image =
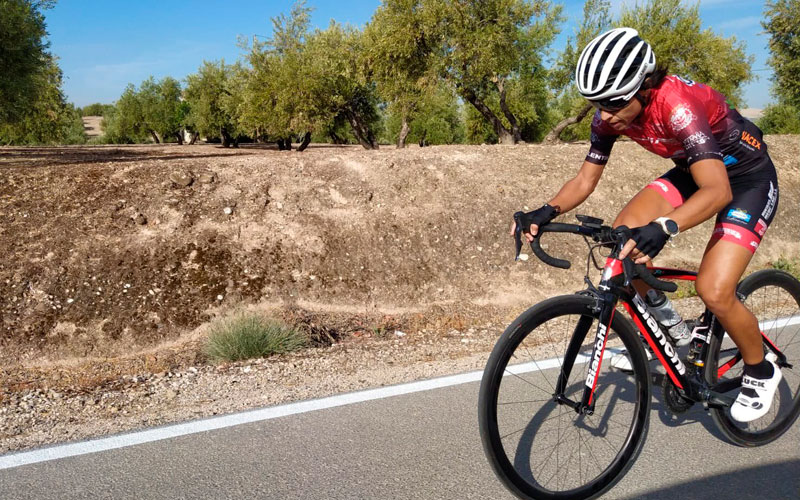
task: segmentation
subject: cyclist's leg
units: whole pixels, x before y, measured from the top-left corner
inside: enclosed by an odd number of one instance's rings
[[[660,217],[665,216],[681,205],[690,196],[695,192],[698,188],[689,172],[680,167],[675,167],[648,185],[632,198],[619,214],[613,223],[613,227],[624,225],[631,228],[645,225]],[[638,293],[644,297],[650,287],[640,280],[634,280],[633,284]]]
[[[736,287],[753,255],[749,250],[739,244],[719,239],[712,239],[708,244],[701,263],[696,284],[698,294],[705,304],[721,322],[729,335],[739,348],[745,363],[753,365],[760,363],[763,359],[763,351],[761,337],[756,318],[736,297]]]
[[[682,204],[698,188],[689,174],[684,170],[676,167],[652,182],[633,197],[619,214],[613,223],[613,227],[624,225],[630,228],[646,225],[655,219],[666,215]],[[611,366],[620,370],[631,370],[631,363],[625,351],[614,355],[611,359]],[[644,297],[651,287],[637,278],[632,284],[639,294]],[[648,360],[653,359],[650,350],[645,341],[645,350]]]
[[[736,295],[736,287],[760,242],[775,213],[778,201],[777,179],[773,168],[760,171],[745,179],[736,179],[731,185],[734,199],[718,215],[714,232],[704,254],[696,283],[696,290],[706,305],[715,315],[739,349],[745,364],[742,390],[731,410],[731,417],[741,422],[750,422],[768,413],[776,389],[782,374],[772,358],[765,360],[758,322],[754,315],[741,303]]]

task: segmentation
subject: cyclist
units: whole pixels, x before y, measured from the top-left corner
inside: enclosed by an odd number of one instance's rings
[[[652,48],[632,28],[616,28],[598,36],[585,47],[579,59],[575,76],[579,92],[597,108],[591,127],[591,147],[578,173],[545,206],[524,215],[522,225],[530,242],[540,226],[581,204],[595,190],[616,139],[623,134],[652,152],[674,161],[676,166],[649,184],[630,200],[616,218],[614,225],[631,227],[632,238],[623,248],[620,258],[630,255],[637,263],[647,263],[659,253],[668,240],[716,215],[716,225],[704,252],[696,283],[698,295],[721,322],[739,348],[745,364],[742,388],[731,410],[732,418],[746,423],[764,416],[768,411],[782,375],[771,353],[765,357],[757,319],[738,299],[735,293],[736,286],[774,217],[778,201],[777,177],[759,128],[728,106],[723,95],[708,86],[668,74],[665,66],[657,66]],[[639,293],[644,294],[648,286],[637,282]]]

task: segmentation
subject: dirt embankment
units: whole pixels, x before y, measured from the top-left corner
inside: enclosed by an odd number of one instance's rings
[[[585,245],[576,238],[551,239],[550,250],[576,261],[570,273],[549,268],[538,263],[514,264],[507,229],[510,214],[526,205],[536,207],[573,173],[585,154],[586,144],[549,146],[454,146],[368,152],[355,148],[318,147],[301,154],[253,148],[226,150],[214,146],[110,147],[0,150],[0,218],[0,286],[2,327],[0,363],[6,367],[73,358],[121,356],[194,337],[193,332],[214,317],[244,306],[290,310],[323,323],[326,316],[393,316],[405,322],[415,316],[417,326],[457,315],[466,322],[505,319],[508,313],[552,293],[580,287]],[[628,142],[618,145],[597,191],[579,211],[611,220],[627,199],[671,164]],[[757,255],[756,266],[784,255],[797,255],[800,222],[793,212],[798,202],[798,138],[777,136],[766,139],[780,174],[781,200],[778,216]],[[661,263],[695,265],[708,237],[710,222],[681,236],[676,247],[665,250]]]
[[[548,146],[451,146],[368,152],[354,147],[313,147],[304,153],[280,152],[253,146],[231,151],[212,146],[158,146],[34,148],[0,148],[0,415],[4,450],[314,396],[479,367],[504,324],[541,298],[582,288],[587,246],[574,236],[552,236],[546,244],[551,253],[574,260],[569,272],[547,267],[537,261],[513,262],[513,243],[507,234],[511,213],[526,206],[536,208],[576,171],[586,152],[587,144]],[[270,311],[323,337],[335,339],[335,345],[263,361],[219,367],[205,365],[199,348],[209,321],[242,308]],[[800,143],[795,135],[766,138],[779,173],[781,196],[777,217],[757,254],[753,267],[762,267],[780,257],[797,257],[800,222],[795,213],[800,197]],[[597,190],[579,211],[610,220],[637,191],[672,165],[631,143],[619,142]],[[709,222],[682,235],[658,260],[663,265],[697,265],[713,224]]]

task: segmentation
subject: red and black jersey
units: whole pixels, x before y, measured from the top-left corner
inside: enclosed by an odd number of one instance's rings
[[[724,96],[708,86],[672,75],[665,78],[659,86],[650,90],[649,100],[643,111],[622,134],[627,136],[648,150],[663,157],[673,159],[677,165],[686,168],[697,161],[710,158],[719,159],[725,163],[730,178],[753,172],[762,168],[768,158],[760,129],[728,106]],[[597,164],[604,165],[619,134],[601,120],[599,110],[594,117],[591,129],[591,148],[585,160]]]

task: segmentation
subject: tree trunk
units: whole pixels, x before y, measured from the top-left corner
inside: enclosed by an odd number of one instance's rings
[[[460,92],[463,98],[471,104],[489,121],[498,137],[500,143],[505,144],[515,144],[514,137],[511,131],[510,131],[504,126],[502,122],[495,114],[483,101],[479,99],[471,89],[466,89],[462,88]]]
[[[298,153],[303,151],[307,148],[311,141],[311,132],[306,132],[303,138],[301,143],[297,149]]]
[[[151,135],[153,139],[156,144],[160,144],[161,141],[160,140],[158,135],[154,130],[150,130]]]
[[[421,137],[419,141],[419,145],[420,147],[424,147],[428,145],[428,144],[426,140],[427,130],[423,130],[422,136]]]
[[[340,145],[345,143],[344,139],[338,136],[335,132],[336,131],[330,131],[329,135],[334,145],[335,144]]]
[[[410,130],[406,113],[403,113],[401,130],[400,130],[397,141],[397,148],[401,149],[406,147],[406,139],[409,134]]]
[[[192,135],[189,145],[194,145],[199,137],[199,132],[194,132]]]
[[[374,149],[379,149],[377,142],[372,132],[366,124],[364,124],[361,118],[357,113],[347,109],[346,115],[356,137],[359,142],[364,148],[369,150]]]
[[[504,78],[498,78],[496,83],[499,93],[499,101],[501,110],[511,126],[512,145],[521,141],[521,133],[518,121],[508,107],[506,101],[506,92],[504,86],[505,81]]]
[[[592,104],[586,103],[583,108],[582,107],[577,115],[567,118],[561,121],[548,133],[543,142],[549,143],[560,142],[560,135],[567,126],[578,123],[584,119],[592,108]]]
[[[184,145],[184,142],[183,131],[179,131],[175,134],[179,145]]]
[[[225,127],[221,127],[220,132],[221,137],[222,141],[222,145],[225,149],[226,148],[230,147],[232,142],[231,137]]]

